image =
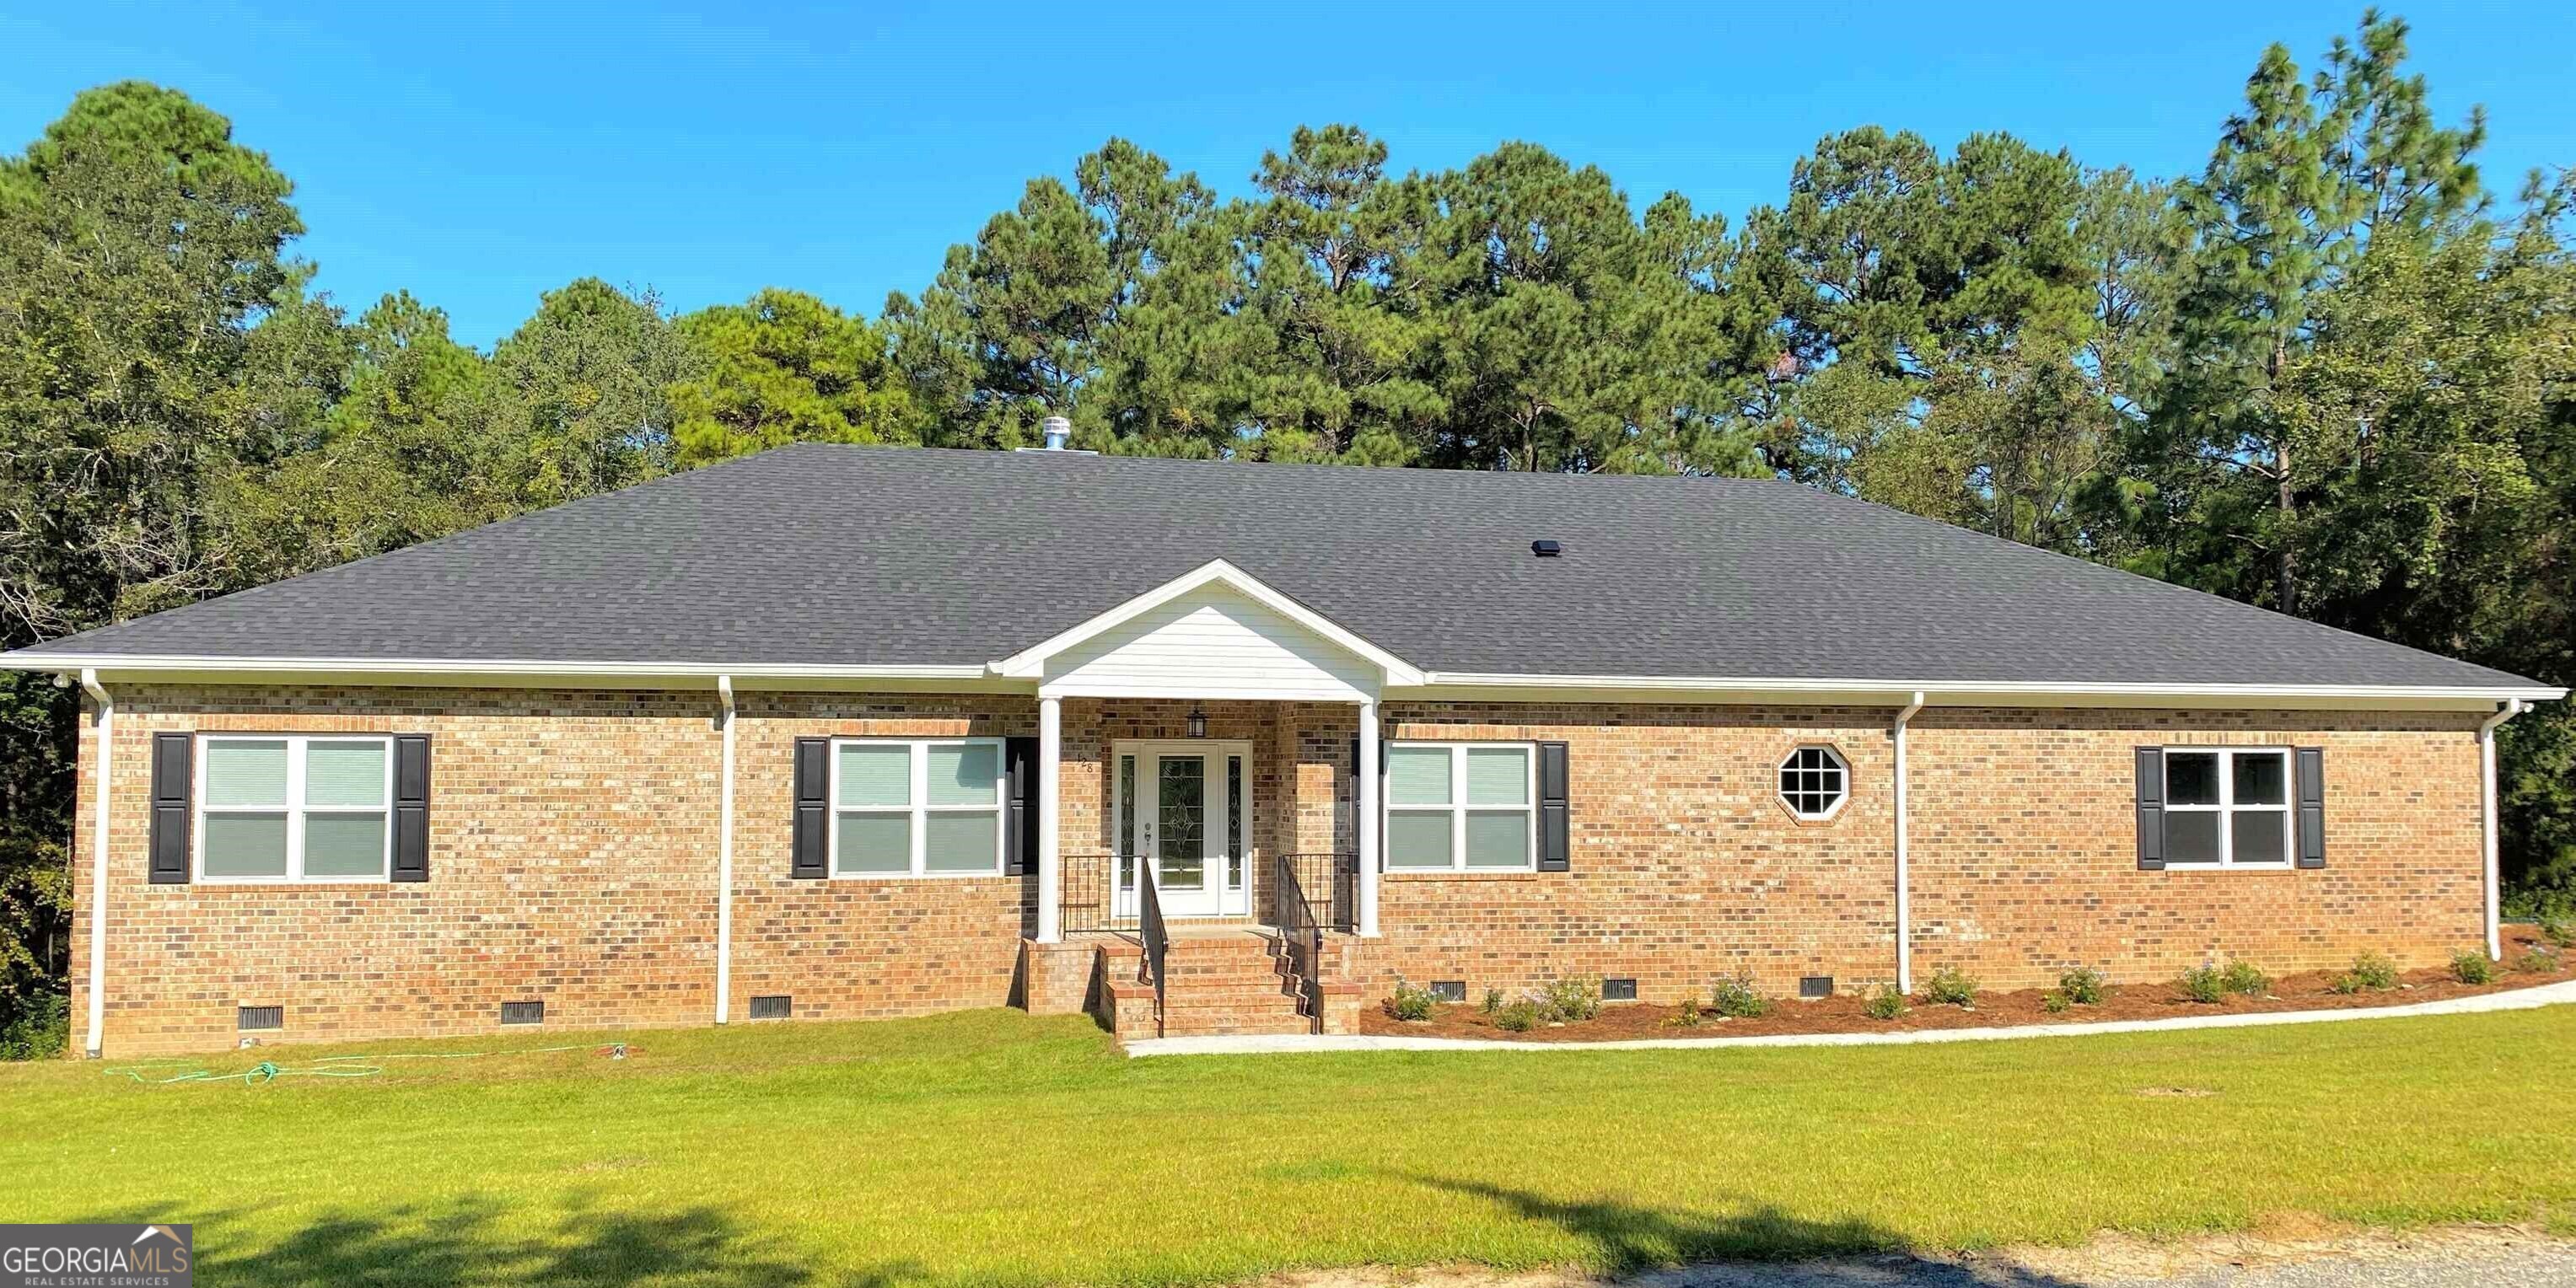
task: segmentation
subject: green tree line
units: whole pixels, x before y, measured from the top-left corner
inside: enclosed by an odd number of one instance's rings
[[[871,318],[786,287],[687,314],[594,278],[566,283],[487,353],[453,339],[439,308],[401,292],[354,313],[312,289],[292,183],[214,111],[173,89],[132,81],[90,90],[0,171],[0,647],[19,647],[783,443],[815,441],[1007,448],[1034,443],[1042,417],[1069,417],[1078,447],[1117,453],[1476,469],[1754,475],[1786,478],[2363,632],[2568,684],[2576,464],[2576,291],[2567,176],[2532,175],[2505,197],[2478,170],[2484,119],[2437,120],[2406,60],[2406,24],[2373,12],[2307,69],[2279,45],[2263,53],[2202,174],[2155,179],[1983,133],[1944,151],[1914,133],[1867,126],[1828,137],[1792,166],[1783,198],[1734,222],[1670,193],[1640,207],[1604,171],[1513,141],[1450,171],[1394,171],[1386,145],[1350,124],[1297,129],[1230,199],[1124,138],[1042,178]],[[40,677],[10,675],[0,697],[0,1025],[59,1006],[77,698]],[[2506,864],[2520,899],[2557,899],[2576,882],[2576,721],[2557,705],[2506,726]]]

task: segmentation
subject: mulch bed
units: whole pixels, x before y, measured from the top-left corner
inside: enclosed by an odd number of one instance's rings
[[[1725,1018],[1706,1012],[1695,1027],[1670,1023],[1680,1009],[1673,1003],[1608,1003],[1595,1019],[1538,1026],[1522,1033],[1503,1030],[1475,1003],[1438,1005],[1429,1021],[1395,1020],[1383,1002],[1362,1012],[1360,1031],[1366,1034],[1551,1042],[1578,1042],[1632,1039],[1919,1031],[2309,1010],[2378,1008],[2508,991],[2568,979],[2576,952],[2565,953],[2555,972],[2517,972],[2510,964],[2543,941],[2531,926],[2505,926],[2505,959],[2488,985],[2462,984],[2444,967],[2403,973],[2397,989],[2339,995],[2328,986],[2341,972],[2311,972],[2277,977],[2262,996],[2228,995],[2219,1003],[2192,1002],[2173,981],[2110,986],[2103,1002],[2049,1013],[2042,1003],[2050,989],[1979,993],[1972,1009],[1913,1000],[1904,1016],[1889,1021],[1865,1015],[1866,998],[1848,994],[1814,1001],[1774,1000],[1769,1013],[1757,1019]]]

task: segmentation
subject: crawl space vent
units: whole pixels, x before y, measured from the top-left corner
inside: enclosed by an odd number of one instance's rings
[[[505,1025],[540,1024],[544,1018],[544,1001],[502,1002],[500,1009],[500,1022]]]
[[[244,1031],[277,1030],[283,1027],[283,1006],[239,1006],[237,1010],[237,1030]]]
[[[1430,981],[1429,991],[1435,999],[1447,1002],[1463,1002],[1466,998],[1466,983],[1462,980]]]
[[[788,995],[766,995],[753,997],[750,1002],[749,1016],[753,1019],[786,1019],[792,1015],[792,997]]]
[[[1799,986],[1800,999],[1813,1000],[1829,998],[1834,994],[1834,979],[1830,976],[1806,976],[1801,978]]]
[[[1634,1001],[1637,997],[1636,979],[1632,978],[1605,978],[1602,982],[1602,999],[1606,1001]]]

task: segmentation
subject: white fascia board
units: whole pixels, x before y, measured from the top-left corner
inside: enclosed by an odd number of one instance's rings
[[[1274,589],[1224,559],[1215,559],[1022,651],[988,664],[992,674],[1013,677],[1041,677],[1048,658],[1155,608],[1212,583],[1219,582],[1281,614],[1302,627],[1382,669],[1388,686],[1410,686],[1425,683],[1424,673],[1410,663]]]
[[[2568,689],[2543,686],[2520,687],[2204,684],[2075,682],[1930,681],[1915,679],[1797,679],[1774,677],[1693,677],[1426,672],[1421,693],[1389,696],[1543,697],[1576,694],[1614,697],[1628,695],[1719,701],[1806,700],[1866,701],[1902,707],[1924,693],[1933,706],[1998,705],[2130,706],[2166,703],[2200,706],[2277,702],[2303,707],[2337,706],[2484,709],[2506,700],[2551,701],[2565,698]]]
[[[165,655],[50,654],[29,650],[0,657],[0,669],[75,672],[88,667],[108,676],[127,679],[200,678],[237,681],[249,679],[334,678],[430,684],[559,682],[594,683],[620,687],[702,682],[712,688],[719,676],[731,676],[735,687],[774,687],[781,683],[822,682],[836,685],[907,684],[990,684],[988,669],[977,665],[885,665],[879,666],[484,659],[379,659]]]

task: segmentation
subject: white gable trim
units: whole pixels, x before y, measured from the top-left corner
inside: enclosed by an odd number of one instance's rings
[[[1412,686],[1424,683],[1424,674],[1415,666],[1281,593],[1223,559],[1218,558],[1020,652],[988,664],[994,675],[1018,678],[1043,677],[1048,659],[1185,595],[1213,584],[1221,584],[1263,605],[1324,640],[1367,661],[1381,671],[1386,686]]]

